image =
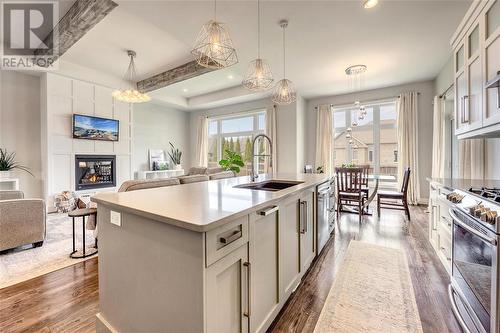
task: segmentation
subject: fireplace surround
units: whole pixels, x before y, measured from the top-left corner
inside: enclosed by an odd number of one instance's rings
[[[116,155],[75,155],[75,190],[79,191],[99,188],[116,187]]]

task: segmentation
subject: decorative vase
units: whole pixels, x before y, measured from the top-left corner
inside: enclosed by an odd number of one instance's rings
[[[175,170],[181,170],[182,168],[181,164],[176,164],[178,165],[175,165],[174,169],[175,167]]]
[[[0,171],[0,179],[6,179],[10,178],[11,174],[10,171]]]

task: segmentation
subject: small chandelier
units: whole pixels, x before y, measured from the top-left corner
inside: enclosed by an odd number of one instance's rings
[[[120,101],[128,103],[141,103],[150,101],[151,99],[147,94],[139,92],[136,88],[136,69],[134,59],[136,56],[136,52],[131,50],[127,50],[127,54],[130,58],[130,62],[127,70],[124,76],[124,80],[131,83],[131,87],[127,89],[122,89],[116,90],[111,94],[114,98]]]
[[[349,89],[354,91],[358,95],[364,83],[364,74],[367,70],[367,66],[365,65],[360,64],[358,65],[354,65],[349,67],[345,69],[345,72],[348,77],[349,81]],[[360,106],[360,102],[357,98],[354,103],[356,107]]]
[[[214,0],[214,18],[202,26],[197,39],[191,53],[195,58],[198,64],[207,68],[219,69],[229,67],[237,63],[238,63],[238,58],[228,31],[223,23],[217,21],[217,2]]]
[[[274,80],[272,74],[269,64],[265,60],[260,58],[260,0],[257,0],[258,20],[257,24],[258,30],[258,36],[257,59],[253,60],[249,65],[246,78],[242,81],[242,85],[248,89],[254,91],[258,91],[265,90],[271,87]]]
[[[278,82],[277,83],[272,97],[272,101],[277,104],[282,105],[290,104],[296,101],[296,94],[295,89],[293,84],[290,80],[286,79],[286,64],[285,59],[286,61],[285,42],[285,30],[288,25],[288,21],[284,20],[280,22],[280,25],[283,30],[283,79]]]

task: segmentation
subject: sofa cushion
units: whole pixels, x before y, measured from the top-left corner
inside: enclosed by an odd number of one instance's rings
[[[169,186],[176,185],[180,185],[179,179],[175,178],[162,178],[158,179],[138,180],[133,180],[125,181],[119,188],[118,192],[125,192],[137,190],[153,188]]]
[[[224,171],[220,172],[213,174],[209,175],[211,181],[212,180],[222,179],[235,177],[235,175],[233,171]]]
[[[24,198],[24,194],[22,191],[12,190],[3,190],[5,191],[0,191],[0,200],[5,200],[22,199]]]
[[[205,167],[191,167],[188,172],[188,175],[203,175],[207,174],[207,168]]]
[[[200,182],[207,181],[209,180],[209,176],[207,175],[189,175],[187,176],[182,176],[178,177],[179,180],[181,184],[186,184]]]
[[[210,175],[219,173],[227,171],[225,170],[227,169],[220,167],[215,167],[211,168],[208,168],[207,170],[207,174]]]

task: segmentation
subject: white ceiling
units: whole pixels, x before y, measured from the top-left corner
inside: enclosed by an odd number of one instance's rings
[[[287,32],[287,77],[295,83],[299,94],[307,98],[350,92],[344,70],[351,65],[360,63],[368,65],[364,88],[370,89],[435,78],[451,54],[449,40],[469,6],[470,1],[439,1],[415,0],[381,1],[377,7],[369,10],[363,9],[362,0],[342,1],[273,1],[261,0],[262,24],[262,56],[268,60],[277,80],[282,78],[281,30],[277,23],[284,18],[290,20]],[[213,1],[150,1],[114,0],[120,5],[62,56],[63,60],[121,77],[128,65],[125,49],[134,49],[138,55],[136,60],[140,80],[191,60],[190,49],[202,24],[213,17]],[[195,109],[232,103],[236,100],[260,98],[264,94],[249,94],[239,87],[249,61],[256,57],[256,1],[234,1],[218,1],[218,20],[225,22],[229,28],[240,62],[235,66],[172,85],[151,93],[154,99],[186,109]]]

